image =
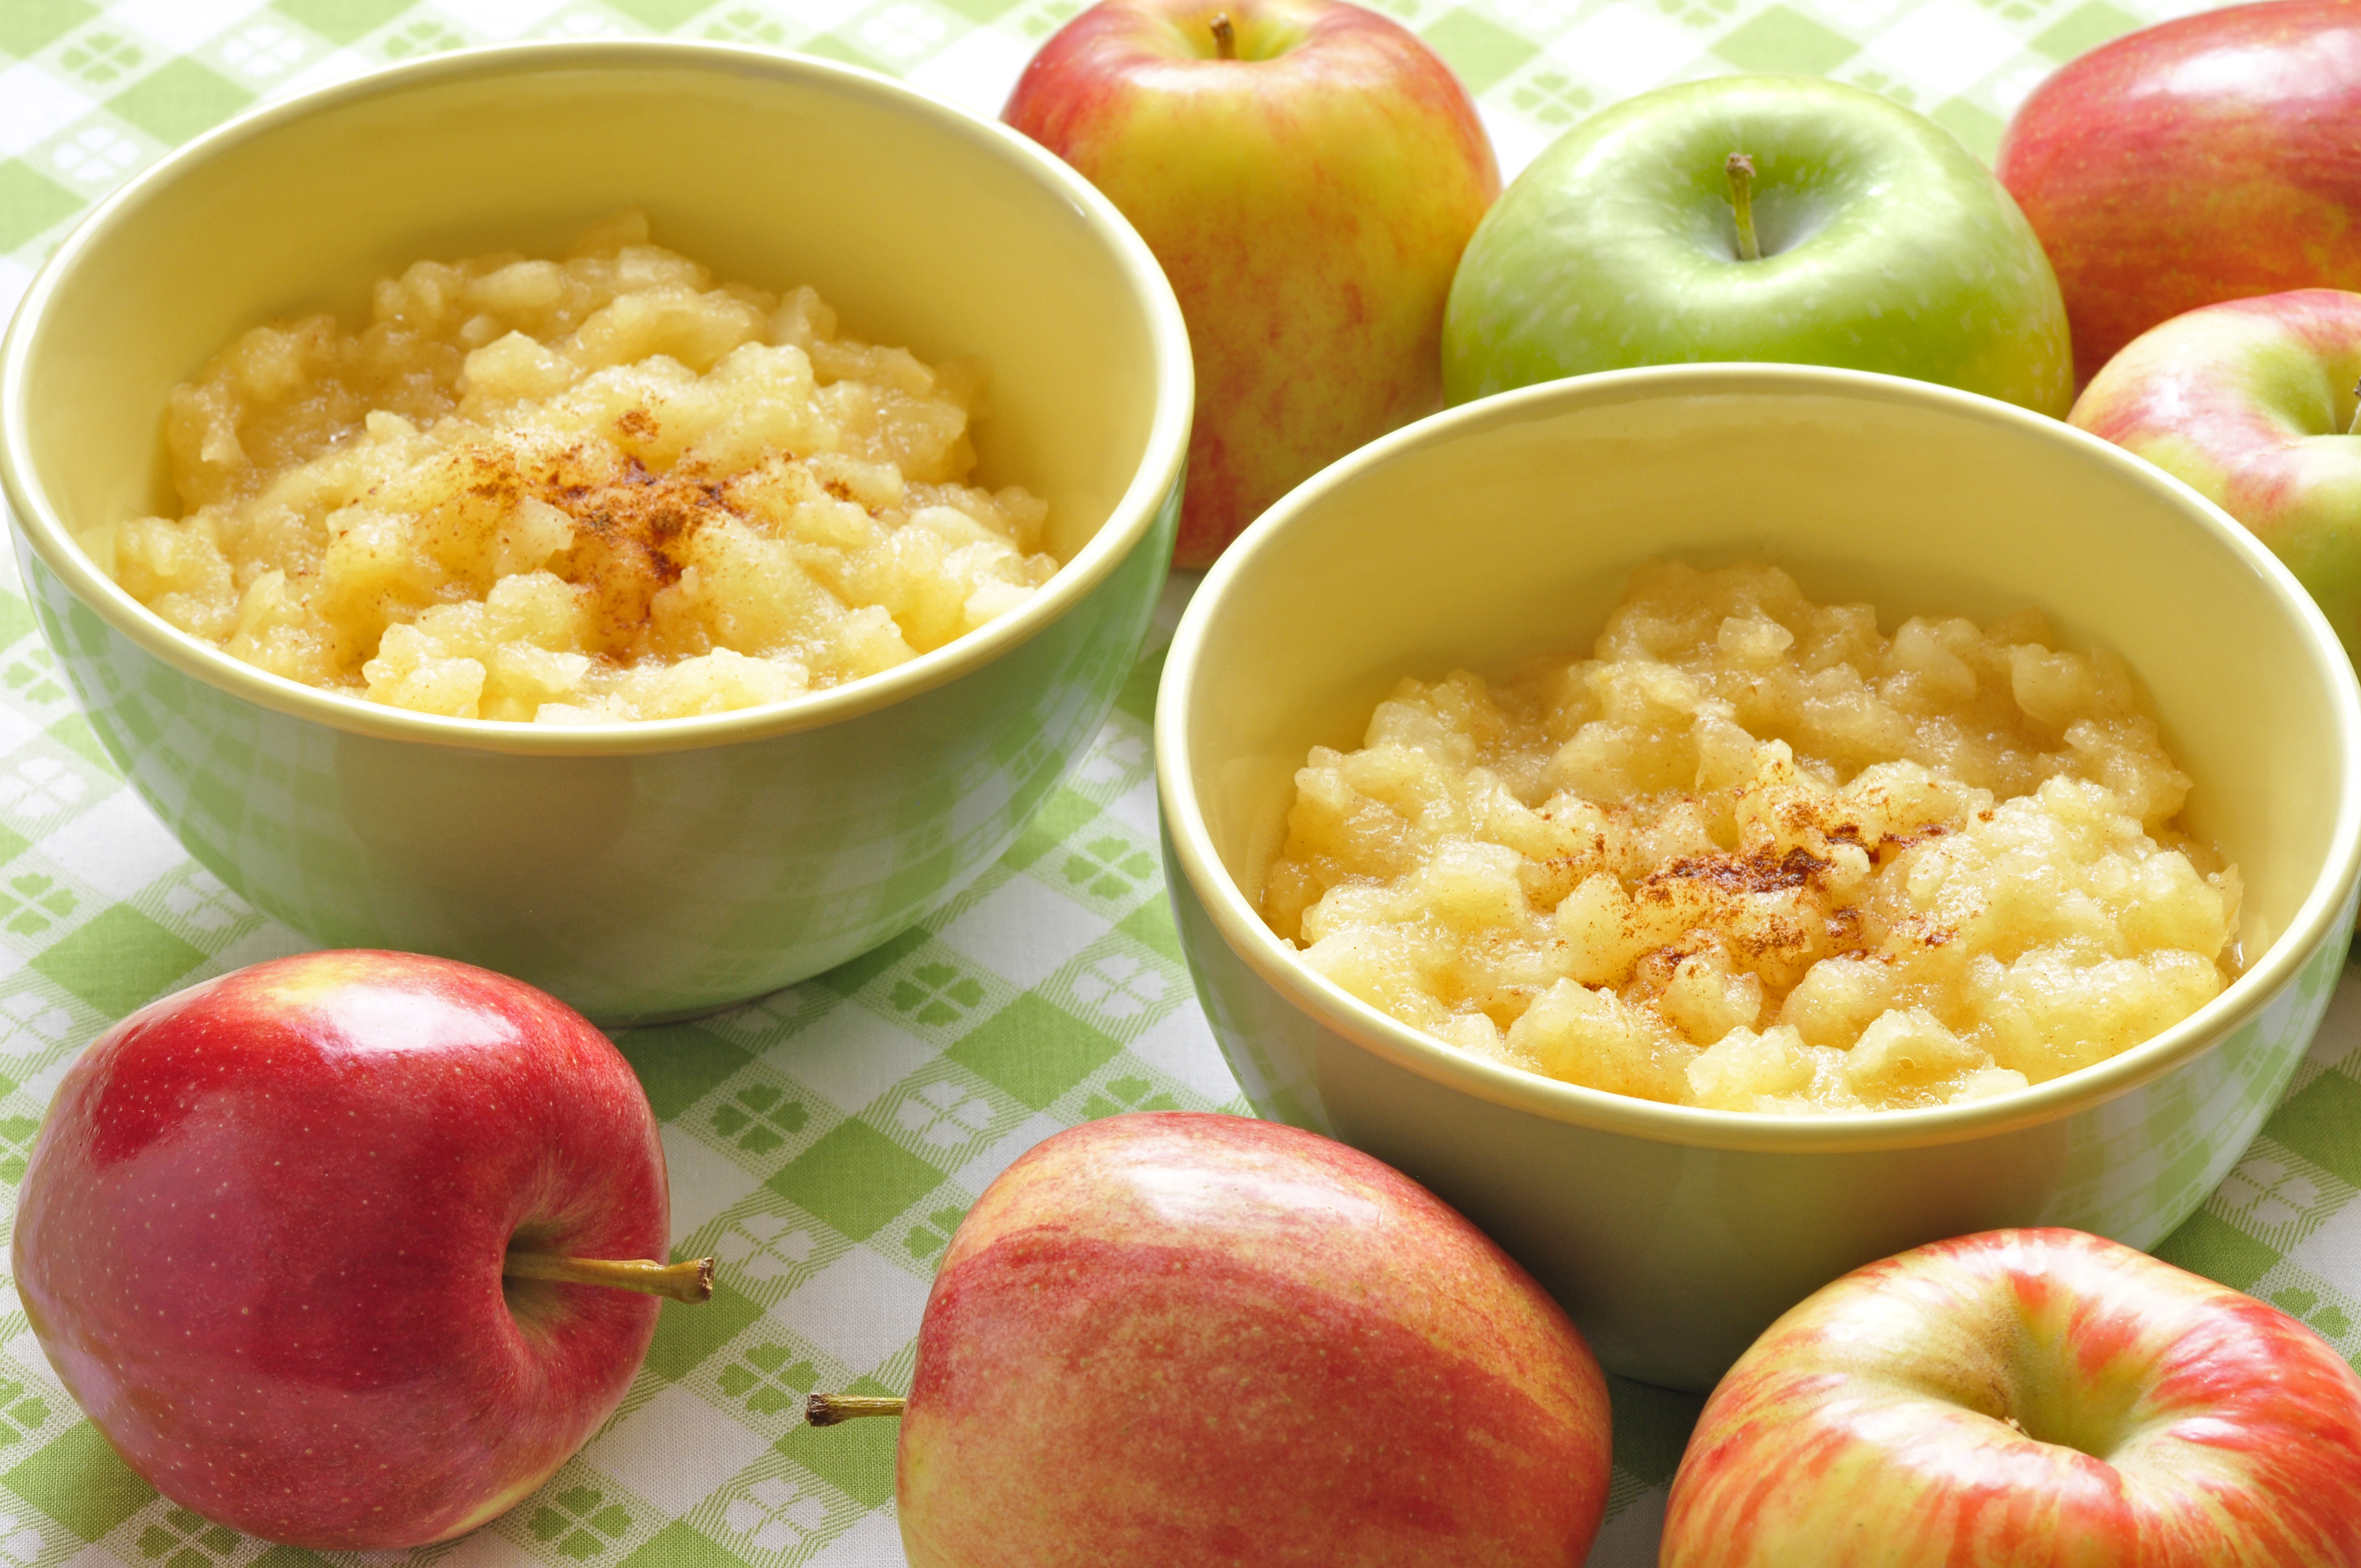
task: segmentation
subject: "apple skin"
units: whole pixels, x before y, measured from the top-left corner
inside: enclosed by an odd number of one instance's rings
[[[2092,379],[2071,411],[2070,422],[2134,453],[2185,482],[2227,511],[2270,548],[2308,588],[2352,656],[2361,662],[2361,437],[2347,433],[2361,371],[2361,292],[2311,289],[2222,302],[2179,315],[2135,338]]]
[[[1170,280],[1188,326],[1198,386],[1175,565],[1202,567],[1281,494],[1344,454],[1441,406],[1438,346],[1444,304],[1463,248],[1500,187],[1495,155],[1466,91],[1422,41],[1390,20],[1342,0],[1102,0],[1052,34],[1025,69],[1002,116],[1089,178],[1137,229]],[[1216,60],[1210,21],[1224,11],[1234,20],[1238,59]]]
[[[2081,380],[2087,380],[2133,337],[2173,315],[2218,301],[2316,286],[2361,290],[2361,162],[2353,156],[2353,126],[2361,119],[2361,9],[2343,0],[2286,0],[2205,12],[2129,34],[2072,60],[2037,88],[2014,115],[1997,152],[1996,170],[2042,239],[2064,291]]]
[[[2361,1379],[2312,1332],[2271,1306],[2098,1236],[2053,1229],[1985,1233],[1925,1246],[1848,1274],[1788,1311],[1738,1361],[1708,1398],[1673,1485],[1663,1535],[1662,1568],[2346,1568],[2361,1562]]]
[[[192,987],[133,1014],[95,1040],[65,1075],[38,1136],[21,1188],[13,1244],[16,1288],[57,1375],[127,1464],[170,1499],[214,1521],[270,1541],[324,1550],[407,1547],[460,1534],[509,1508],[546,1479],[612,1412],[645,1354],[659,1301],[627,1290],[514,1281],[533,1326],[522,1326],[502,1294],[501,1257],[520,1230],[540,1249],[598,1258],[664,1258],[668,1190],[653,1115],[630,1067],[602,1035],[561,1003],[521,982],[446,959],[347,950],[269,960]]]
[[[898,1516],[912,1568],[1209,1568],[1245,1562],[1338,1568],[1455,1564],[1576,1568],[1598,1528],[1608,1483],[1610,1417],[1596,1361],[1556,1304],[1472,1225],[1408,1179],[1358,1151],[1279,1124],[1206,1113],[1135,1113],[1092,1123],[1045,1140],[995,1179],[954,1234],[928,1300],[899,1441]]]
[[[1648,365],[1718,361],[1809,363],[1881,372],[1958,387],[2061,417],[2071,402],[2070,352],[2059,288],[2032,230],[1991,174],[1942,127],[1866,90],[1811,78],[1714,78],[1646,93],[1586,119],[1552,144],[1510,187],[1470,241],[1448,304],[1444,341],[1444,389],[1453,403],[1562,377]],[[1740,260],[1725,159],[1735,151],[1752,157],[1762,258]]]

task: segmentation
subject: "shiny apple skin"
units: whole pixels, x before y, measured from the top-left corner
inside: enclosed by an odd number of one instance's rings
[[[2218,303],[2184,313],[2145,332],[2108,362],[2085,388],[2070,415],[2070,422],[2153,462],[2228,511],[2289,565],[2326,615],[2350,655],[2361,661],[2361,437],[2348,433],[2361,367],[2361,293],[2314,288]]]
[[[1360,1152],[1283,1124],[1212,1114],[1144,1113],[1087,1124],[1043,1142],[995,1179],[954,1234],[927,1306],[900,1442],[898,1517],[913,1568],[1208,1568],[1218,1563],[1572,1568],[1582,1562],[1603,1513],[1610,1425],[1602,1374],[1556,1303],[1475,1227],[1413,1182]]]
[[[1674,363],[1782,360],[1927,379],[2060,417],[2071,404],[2071,358],[2063,304],[2037,238],[1989,171],[1940,126],[1868,90],[1835,81],[1770,75],[1708,78],[1656,89],[1590,115],[1554,141],[1514,181],[1472,238],[1448,301],[1443,340],[1444,393],[1454,404],[1571,375]],[[1752,202],[1763,255],[1741,259],[1726,159],[1739,150],[1754,159]]]
[[[2361,8],[2340,0],[2280,0],[2201,13],[2129,34],[2072,60],[2037,88],[2012,117],[1996,157],[1996,170],[2040,236],[2065,295],[2079,382],[2086,382],[2133,337],[2169,317],[2214,302],[2309,287],[2361,288],[2361,159],[2355,158],[2355,126],[2361,123]]]
[[[1462,250],[1500,188],[1497,161],[1471,98],[1424,43],[1391,20],[1342,0],[1102,0],[1054,33],[1027,66],[1002,115],[1091,180],[1138,230],[1171,281],[1190,333],[1198,393],[1175,565],[1202,567],[1280,495],[1337,457],[1441,406],[1440,336],[1444,304]],[[1218,11],[1234,19],[1240,59],[1216,60],[1209,23]]]
[[[1662,1568],[2347,1568],[2361,1562],[2361,1380],[2313,1332],[2266,1303],[2087,1233],[2054,1229],[1982,1233],[1908,1252],[1846,1275],[1782,1316],[1732,1368],[1709,1398],[1673,1485],[1664,1532]]]
[[[132,1014],[95,1040],[63,1078],[30,1156],[14,1229],[14,1277],[34,1331],[62,1382],[127,1464],[173,1502],[243,1532],[302,1547],[366,1550],[417,1545],[470,1530],[527,1495],[584,1442],[618,1403],[646,1352],[659,1301],[632,1292],[566,1285],[530,1286],[545,1315],[530,1330],[511,1314],[500,1266],[511,1236],[529,1226],[543,1249],[619,1259],[666,1255],[667,1191],[661,1147],[645,1096],[620,1054],[577,1014],[523,983],[453,961],[386,952],[342,950],[270,960],[190,988]]]

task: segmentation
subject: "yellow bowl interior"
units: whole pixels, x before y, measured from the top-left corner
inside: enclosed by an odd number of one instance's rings
[[[1628,1102],[1475,1062],[1380,1015],[1301,966],[1252,910],[1282,837],[1293,772],[1313,744],[1356,748],[1375,703],[1404,674],[1432,681],[1458,667],[1490,674],[1535,652],[1587,652],[1635,564],[1660,555],[1702,566],[1763,559],[1786,568],[1817,599],[1872,603],[1887,631],[1910,614],[1963,614],[1985,622],[2032,603],[2074,644],[2112,647],[2147,686],[2170,751],[2195,782],[2184,821],[2228,852],[2244,877],[2244,978],[2197,1016],[2122,1058],[1986,1105],[1847,1118],[1864,1141],[1950,1134],[2093,1101],[2180,1060],[2279,985],[2318,942],[2353,883],[2361,835],[2361,707],[2335,638],[2287,571],[2225,516],[2153,468],[2059,422],[1967,394],[1858,373],[1767,366],[1672,367],[1584,378],[1470,405],[1365,448],[1284,499],[1222,560],[1206,582],[1167,664],[1159,761],[1175,850],[1232,947],[1313,1010],[1422,1072],[1547,1114],[1741,1147],[1843,1135],[1839,1128]]]
[[[591,223],[629,204],[647,211],[656,241],[708,265],[719,278],[774,289],[813,284],[854,333],[933,358],[980,354],[993,372],[978,483],[1020,483],[1052,500],[1053,549],[1074,561],[1049,591],[998,625],[887,674],[793,706],[792,726],[862,709],[939,681],[1039,626],[1088,589],[1143,532],[1179,461],[1190,404],[1185,334],[1160,272],[1130,228],[1079,179],[1024,138],[881,78],[826,62],[711,45],[598,42],[471,51],[358,80],[239,121],[150,171],[71,236],[28,295],[5,363],[5,467],[22,527],[81,597],[172,663],[269,705],[335,724],[485,743],[499,727],[369,713],[255,672],[167,631],[61,542],[92,540],[132,514],[177,510],[159,435],[167,391],[247,327],[324,309],[353,324],[364,319],[372,281],[418,260],[509,250],[555,256]],[[637,727],[631,749],[769,722],[787,710]],[[536,736],[503,742],[561,751],[617,749],[613,733]],[[1124,538],[1092,541],[1121,511]]]

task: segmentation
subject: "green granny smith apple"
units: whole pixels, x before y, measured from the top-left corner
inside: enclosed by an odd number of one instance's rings
[[[1586,120],[1550,147],[1504,193],[1470,241],[1449,297],[1444,336],[1444,384],[1453,403],[1562,376],[1655,364],[1709,361],[1795,361],[1877,371],[1950,385],[2062,417],[2073,401],[2072,361],[2060,290],[2032,229],[1998,181],[1944,128],[1868,91],[1806,77],[1733,77],[1682,84],[1639,96]],[[1750,206],[1757,256],[1746,256],[1739,210]]]

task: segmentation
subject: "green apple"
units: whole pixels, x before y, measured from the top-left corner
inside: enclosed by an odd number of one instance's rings
[[[1449,297],[1444,336],[1444,384],[1453,403],[1566,375],[1654,364],[1710,361],[1796,361],[1883,372],[1954,386],[2061,417],[2072,402],[2072,361],[2059,288],[2033,230],[1997,180],[1942,127],[1868,91],[1810,78],[1736,77],[1692,82],[1642,95],[1586,120],[1550,147],[1507,190],[1470,241]],[[1737,212],[1750,195],[1760,256],[1743,256]]]

